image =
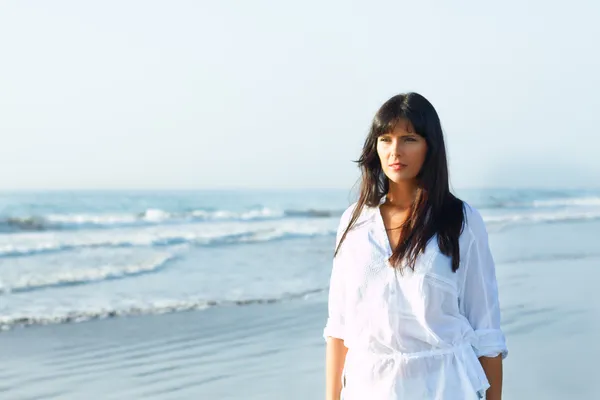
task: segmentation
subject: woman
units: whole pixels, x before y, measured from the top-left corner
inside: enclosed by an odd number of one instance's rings
[[[352,400],[462,400],[477,399],[500,400],[502,384],[502,361],[507,355],[505,338],[500,326],[500,311],[494,261],[489,249],[486,227],[478,211],[450,193],[445,145],[438,115],[430,102],[416,92],[393,96],[378,110],[358,161],[362,172],[359,200],[345,211],[340,221],[330,283],[327,323],[323,334],[327,341],[326,360],[326,398]]]

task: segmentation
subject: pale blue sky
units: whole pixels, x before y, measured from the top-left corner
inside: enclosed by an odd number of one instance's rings
[[[351,187],[359,172],[350,160],[357,159],[371,119],[380,104],[396,93],[415,90],[429,98],[438,111],[445,129],[453,187],[599,187],[600,59],[598,51],[600,3],[589,1],[554,2],[410,1],[145,1],[13,1],[0,2],[0,189],[208,188],[224,187]]]

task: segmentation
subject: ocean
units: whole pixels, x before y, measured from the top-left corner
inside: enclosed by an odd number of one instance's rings
[[[321,399],[324,388],[324,342],[321,336],[326,316],[326,299],[336,227],[343,210],[355,200],[350,190],[270,190],[19,192],[0,194],[0,360],[0,399],[133,399],[276,399]],[[592,377],[593,362],[600,354],[595,338],[600,337],[600,301],[596,293],[600,258],[600,190],[461,189],[454,193],[480,210],[486,222],[496,263],[509,356],[505,362],[505,398],[510,399],[600,398]]]

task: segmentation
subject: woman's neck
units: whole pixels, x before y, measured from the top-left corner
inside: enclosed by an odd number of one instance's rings
[[[411,181],[407,182],[397,183],[390,181],[389,189],[386,198],[386,203],[396,208],[402,209],[406,209],[411,207],[415,198],[418,187],[415,181]]]

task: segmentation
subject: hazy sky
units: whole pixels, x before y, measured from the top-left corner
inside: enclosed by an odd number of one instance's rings
[[[451,178],[454,187],[600,187],[600,105],[599,2],[506,1],[502,2],[464,1],[246,1],[13,1],[0,2],[0,189],[283,187],[350,187],[357,178],[356,160],[375,111],[388,97],[403,91],[418,91],[433,103],[441,117],[449,153]]]

